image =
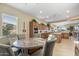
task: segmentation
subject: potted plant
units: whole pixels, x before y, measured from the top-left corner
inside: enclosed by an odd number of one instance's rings
[[[41,25],[46,25],[43,23],[41,23]]]
[[[33,22],[37,22],[36,19],[32,19]]]
[[[47,24],[48,28],[50,25],[51,24]]]

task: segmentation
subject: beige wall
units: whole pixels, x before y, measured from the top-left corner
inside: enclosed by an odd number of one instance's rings
[[[35,19],[35,17],[28,15],[25,13],[21,11],[9,6],[5,4],[0,4],[0,13],[5,13],[9,15],[16,16],[18,19],[17,24],[18,22],[17,29],[17,33],[22,34],[23,32],[22,33],[23,27],[23,22],[25,22],[26,26],[25,24],[26,29],[26,33],[25,33],[28,38],[29,36],[29,21],[31,21],[34,17]]]

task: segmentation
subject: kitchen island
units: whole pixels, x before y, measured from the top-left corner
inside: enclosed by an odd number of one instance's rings
[[[54,33],[56,36],[58,44],[59,43],[63,42],[62,41],[62,39],[69,39],[69,32],[67,31],[64,31],[60,32],[56,32]]]

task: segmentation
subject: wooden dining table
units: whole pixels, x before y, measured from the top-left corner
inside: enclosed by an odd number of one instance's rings
[[[22,55],[24,55],[28,54],[28,49],[30,49],[38,47],[43,47],[45,44],[46,40],[42,38],[30,38],[28,39],[24,39],[16,40],[13,44],[14,47],[19,48],[22,50]]]

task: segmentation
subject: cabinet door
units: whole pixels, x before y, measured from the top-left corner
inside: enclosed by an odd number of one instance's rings
[[[31,21],[29,24],[29,37],[33,37],[33,25]]]

